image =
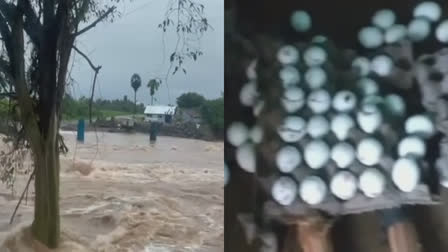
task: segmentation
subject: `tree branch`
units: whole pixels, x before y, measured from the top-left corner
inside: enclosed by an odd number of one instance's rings
[[[95,66],[87,55],[81,51],[75,46],[73,46],[73,49],[83,57],[89,64],[92,69],[96,72],[98,72],[101,68],[103,66]]]
[[[109,8],[107,11],[91,24],[82,29],[74,34],[74,36],[78,36],[88,31],[93,28],[100,22],[104,19],[116,9],[115,5],[114,7]]]
[[[0,33],[2,36],[5,43],[5,46],[8,53],[12,52],[13,47],[12,49],[11,33],[10,28],[9,29],[7,18],[3,15],[0,14]]]
[[[14,8],[15,6],[9,3],[8,3],[4,0],[0,0],[0,11],[6,19],[9,24],[12,22],[14,12]]]
[[[10,219],[10,223],[8,224],[12,224],[17,211],[24,197],[26,192],[28,192],[28,190],[30,183],[32,180],[35,174],[35,169],[34,167],[33,171],[30,176],[27,183],[25,188],[18,202],[12,215]]]
[[[95,73],[93,81],[92,86],[91,96],[89,100],[89,122],[92,123],[92,108],[94,96],[96,82],[99,71],[102,67],[103,66],[95,66],[92,62],[88,57],[88,56],[78,49],[77,47],[73,46],[74,50],[80,54],[81,56],[85,58],[85,59],[89,64]]]
[[[23,12],[25,16],[24,28],[27,33],[33,42],[36,46],[39,42],[39,35],[42,29],[42,26],[37,15],[34,10],[29,0],[23,0],[19,2]]]

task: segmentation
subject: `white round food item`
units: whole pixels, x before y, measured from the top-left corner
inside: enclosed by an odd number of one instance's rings
[[[324,43],[328,41],[327,37],[326,37],[322,35],[317,35],[313,37],[312,40],[313,43]]]
[[[372,166],[378,164],[382,158],[384,150],[384,148],[382,144],[377,140],[373,138],[364,138],[358,143],[356,156],[359,161],[363,164],[368,166]]]
[[[302,156],[300,152],[296,147],[292,146],[286,146],[284,147],[283,147],[277,152],[276,157],[276,164],[279,170],[284,173],[289,173],[291,172],[301,164],[302,160]]]
[[[431,31],[431,24],[429,20],[428,19],[419,17],[419,18],[414,19],[409,23],[408,28],[408,37],[411,41],[418,42],[419,42],[425,39],[430,35]]]
[[[280,80],[281,80],[284,87],[287,87],[296,85],[300,82],[301,78],[299,71],[294,67],[292,66],[286,66],[282,68],[279,73]]]
[[[290,22],[291,22],[292,27],[298,32],[306,32],[311,28],[312,24],[312,20],[310,15],[305,11],[300,10],[292,13]]]
[[[352,117],[347,114],[337,114],[332,118],[331,123],[331,131],[334,133],[338,140],[342,141],[347,139],[349,136],[351,130],[355,127],[355,123]]]
[[[354,147],[350,144],[346,142],[340,142],[338,143],[332,147],[331,154],[331,158],[336,164],[339,168],[346,168],[350,166],[354,161],[356,157],[355,151]]]
[[[416,136],[408,136],[401,140],[398,145],[398,153],[400,157],[408,157],[421,158],[425,156],[426,152],[426,145],[424,141],[420,138]]]
[[[250,137],[251,141],[257,144],[261,143],[263,139],[264,133],[262,127],[258,125],[256,125],[250,130],[249,135],[249,139]]]
[[[278,129],[278,133],[281,138],[284,142],[291,143],[297,142],[303,138],[306,134],[306,121],[300,117],[294,116],[289,116],[284,119],[284,120],[282,124]]]
[[[384,103],[387,109],[395,115],[404,116],[406,112],[406,105],[404,100],[401,96],[394,94],[390,94],[386,96],[384,100]]]
[[[356,95],[352,92],[347,90],[341,90],[343,91],[338,91],[335,95],[333,99],[333,107],[336,111],[341,112],[347,112],[351,111],[356,107],[357,101]]]
[[[373,58],[371,64],[371,71],[374,72],[380,76],[383,77],[390,75],[394,66],[393,60],[388,56],[384,55],[378,55]]]
[[[330,149],[328,145],[324,141],[320,140],[314,140],[310,142],[304,147],[304,158],[309,167],[313,169],[319,169],[326,165],[328,162],[330,158]]]
[[[377,94],[379,92],[379,88],[377,82],[371,79],[372,78],[367,78],[365,77],[358,80],[357,85],[360,91],[363,96],[368,96]]]
[[[310,118],[307,125],[307,133],[313,138],[319,138],[323,137],[329,133],[330,129],[330,125],[328,121],[324,116],[316,115]]]
[[[234,122],[229,125],[229,126],[226,132],[227,139],[230,144],[236,147],[240,146],[242,144],[247,141],[249,136],[249,132],[248,128],[244,123],[240,122]]]
[[[360,30],[360,31],[358,35],[358,38],[362,46],[363,46],[368,49],[372,49],[377,48],[382,45],[384,40],[382,32],[379,28],[375,27],[365,27]]]
[[[277,54],[277,58],[279,62],[286,65],[289,64],[296,64],[299,60],[300,56],[299,52],[297,48],[291,45],[287,45],[280,48]]]
[[[246,75],[249,80],[255,80],[257,77],[256,68],[257,64],[257,60],[256,59],[252,61],[248,66],[246,70]]]
[[[247,172],[252,173],[254,173],[256,169],[256,153],[254,145],[249,143],[245,143],[237,148],[236,151],[236,160],[238,164],[241,168]]]
[[[322,89],[318,89],[313,91],[309,94],[307,101],[307,105],[311,110],[313,113],[317,114],[321,114],[326,112],[330,109],[331,103],[331,99],[330,95],[326,90]]]
[[[361,109],[357,112],[357,122],[360,128],[365,132],[369,134],[371,134],[375,132],[381,125],[383,121],[383,117],[381,111],[373,104],[366,103],[361,105]]]
[[[417,135],[425,139],[431,137],[435,132],[435,128],[434,124],[430,118],[428,116],[424,115],[416,115],[409,117],[405,122],[405,132],[410,135]]]
[[[414,190],[417,186],[419,182],[420,178],[420,171],[418,163],[414,159],[406,158],[402,158],[397,160],[393,166],[392,171],[392,179],[394,183],[401,191],[406,192],[410,192]]]
[[[284,176],[279,178],[274,182],[274,183],[271,189],[271,193],[274,200],[281,205],[286,206],[290,205],[293,203],[297,196],[297,183],[291,178]]]
[[[442,10],[439,4],[433,1],[426,1],[417,5],[413,13],[415,18],[416,17],[422,17],[427,19],[433,22],[435,22],[439,20],[442,14]]]
[[[243,86],[240,92],[240,101],[242,105],[252,107],[256,102],[259,96],[259,94],[257,89],[257,85],[255,81],[250,81]]]
[[[385,42],[389,44],[396,43],[406,38],[408,30],[406,26],[405,25],[397,24],[398,25],[394,25],[388,28],[385,32],[384,38]]]
[[[327,59],[328,56],[327,53],[322,47],[318,46],[313,46],[306,49],[306,51],[304,53],[304,60],[306,64],[310,67],[315,66],[319,66],[325,63]]]
[[[260,114],[264,107],[265,102],[262,100],[258,100],[253,107],[253,113],[255,117],[258,117]]]
[[[435,34],[437,39],[442,43],[448,43],[448,20],[445,20],[439,24],[436,29]]]
[[[291,113],[297,112],[299,110],[304,106],[306,102],[305,93],[303,90],[297,87],[290,87],[286,89],[285,90],[284,95],[281,101],[284,108],[286,112]]]
[[[358,57],[354,59],[352,63],[352,67],[354,68],[358,71],[360,76],[367,76],[369,73],[371,68],[370,65],[371,64],[368,58],[364,57]]]
[[[382,194],[384,191],[386,184],[384,175],[378,170],[374,168],[367,168],[369,169],[364,170],[359,179],[359,186],[360,190],[364,193],[364,195],[370,198],[374,198]]]
[[[386,29],[390,27],[394,24],[396,20],[396,16],[394,12],[392,10],[388,9],[383,9],[378,11],[374,14],[374,15],[372,19],[372,23],[376,26],[383,29]]]
[[[342,200],[349,200],[353,198],[356,194],[357,190],[357,178],[351,173],[347,171],[341,171],[335,174],[331,180],[330,185],[330,189],[333,195]]]
[[[327,187],[324,181],[320,178],[316,176],[312,176],[305,178],[301,183],[299,191],[301,197],[304,202],[310,205],[316,205],[323,202],[327,194]]]
[[[228,184],[230,177],[230,172],[227,165],[224,162],[224,185],[226,186]]]
[[[308,85],[311,89],[315,89],[320,88],[327,82],[327,75],[325,71],[322,68],[318,67],[312,67],[308,69],[305,74],[305,80]]]

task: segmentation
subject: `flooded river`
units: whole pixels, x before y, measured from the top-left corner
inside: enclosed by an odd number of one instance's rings
[[[223,144],[196,140],[167,137],[159,137],[155,145],[149,145],[149,135],[116,133],[92,132],[86,133],[86,141],[83,145],[75,142],[75,132],[62,132],[70,152],[61,158],[61,209],[62,245],[57,251],[128,251],[175,252],[179,251],[210,252],[223,252],[223,179]],[[7,224],[27,178],[19,177],[17,181],[17,193],[14,197],[0,184],[0,243],[4,243],[0,251],[41,251],[30,238],[26,227],[32,222],[33,202],[33,189],[31,189],[27,204],[22,204],[13,225]]]

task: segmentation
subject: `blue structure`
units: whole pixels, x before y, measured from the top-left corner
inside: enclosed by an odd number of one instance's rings
[[[81,118],[78,122],[77,135],[77,141],[83,143],[84,143],[85,124],[85,121],[82,119]]]

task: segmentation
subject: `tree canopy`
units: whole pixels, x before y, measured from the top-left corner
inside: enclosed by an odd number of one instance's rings
[[[201,95],[197,93],[193,92],[189,92],[183,94],[177,98],[177,103],[179,107],[184,108],[192,108],[199,107],[203,105],[206,99]]]

